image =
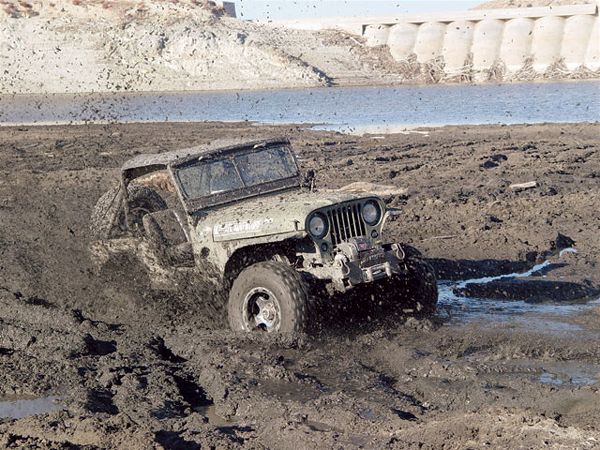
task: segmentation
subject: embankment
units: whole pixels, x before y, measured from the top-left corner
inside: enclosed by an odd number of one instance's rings
[[[143,3],[125,2],[60,1],[53,3],[42,1],[32,2],[28,9],[11,0],[0,2],[0,94],[61,93],[140,91],[228,90],[326,86],[341,78],[366,83],[390,83],[397,78],[394,63],[388,53],[366,48],[356,38],[334,31],[317,32],[286,30],[274,31],[269,27],[218,15],[193,3],[149,1]]]
[[[597,78],[600,74],[599,38],[600,28],[595,4],[555,8],[527,8],[507,10],[471,11],[463,14],[391,18],[374,18],[351,22],[287,24],[258,24],[220,16],[217,11],[198,6],[195,2],[162,2],[155,0],[142,3],[85,1],[34,1],[30,3],[2,0],[0,4],[0,95],[46,93],[271,89],[343,85],[390,85],[407,83],[469,82],[583,78]]]

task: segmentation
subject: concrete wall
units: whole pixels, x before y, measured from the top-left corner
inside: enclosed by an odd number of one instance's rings
[[[564,29],[564,17],[548,16],[536,20],[534,25],[531,52],[534,58],[534,67],[536,71],[541,72],[545,71],[552,64],[559,59]]]
[[[387,42],[392,56],[398,61],[407,59],[413,52],[416,42],[417,34],[419,29],[419,25],[410,23],[400,23],[391,27]]]
[[[446,72],[451,74],[460,73],[463,69],[471,51],[474,35],[475,26],[474,22],[468,21],[456,21],[450,23],[445,29],[442,53],[446,67]]]
[[[482,71],[490,68],[499,57],[500,47],[502,40],[504,24],[503,21],[496,19],[485,19],[476,23],[471,50],[473,57],[473,68],[477,71]]]
[[[600,0],[593,4],[567,6],[489,10],[476,10],[443,14],[402,15],[394,17],[358,18],[343,18],[303,21],[281,22],[281,24],[295,28],[314,29],[336,28],[364,36],[369,47],[387,45],[393,58],[398,61],[406,61],[413,55],[420,64],[442,58],[446,75],[454,75],[470,70],[475,79],[485,79],[489,71],[499,66],[509,75],[528,68],[541,75],[553,66],[566,68],[570,71],[586,69],[595,71],[600,69],[600,21],[598,14]]]

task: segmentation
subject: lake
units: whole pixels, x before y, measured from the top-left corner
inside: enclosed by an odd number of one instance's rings
[[[352,132],[362,131],[383,132],[405,127],[472,124],[499,124],[554,122],[600,122],[600,81],[577,81],[573,82],[532,83],[501,85],[437,85],[425,86],[325,88],[286,90],[217,92],[19,95],[0,95],[0,124],[54,124],[100,122],[123,122],[170,121],[174,122],[221,121],[247,121],[263,123],[309,123],[321,128]]]

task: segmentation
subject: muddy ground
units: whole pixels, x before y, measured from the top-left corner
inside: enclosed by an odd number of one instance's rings
[[[93,126],[0,128],[0,447],[17,448],[592,448],[600,447],[600,307],[583,302],[600,296],[600,214],[600,125],[556,125],[449,127],[409,134],[358,137],[291,127],[259,127],[247,124],[150,124]],[[520,283],[471,286],[476,294],[505,300],[490,304],[491,315],[467,316],[469,302],[486,305],[475,298],[459,304],[444,300],[436,318],[376,318],[367,310],[351,323],[341,312],[336,323],[322,325],[321,332],[272,340],[231,334],[225,328],[220,296],[186,284],[177,295],[147,291],[143,274],[125,266],[96,277],[87,258],[87,221],[95,200],[111,185],[122,161],[133,155],[232,137],[290,136],[306,169],[317,169],[319,188],[336,188],[359,180],[406,189],[386,199],[404,213],[388,230],[390,238],[414,244],[431,258],[441,279],[456,280],[525,271],[547,259],[553,263]],[[48,397],[59,399],[54,411],[19,419],[7,418],[7,400],[39,401]],[[523,297],[556,312],[571,306],[572,314],[545,323],[540,312],[503,316],[503,307]],[[537,181],[536,188],[516,192],[510,184]],[[578,253],[559,253],[561,249],[574,246]]]

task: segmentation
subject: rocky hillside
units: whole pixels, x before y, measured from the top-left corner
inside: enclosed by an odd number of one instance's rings
[[[0,0],[0,66],[6,69],[0,72],[0,93],[57,93],[68,92],[208,90],[319,86],[350,82],[389,83],[396,79],[395,66],[387,52],[366,49],[360,39],[337,32],[317,32],[284,30],[220,16],[218,8],[199,2],[110,2],[106,1],[38,2],[26,3],[22,1]]]
[[[259,24],[226,17],[214,3],[206,0],[136,1],[81,0],[53,1],[0,0],[0,94],[213,90],[265,89],[340,85],[373,85],[411,83],[436,83],[456,80],[438,76],[442,71],[434,64],[415,64],[410,61],[395,61],[386,46],[370,48],[362,37],[338,31],[318,31],[294,30],[269,24]],[[470,82],[470,77],[464,77],[460,82]],[[491,6],[500,3],[495,1],[484,5]]]

